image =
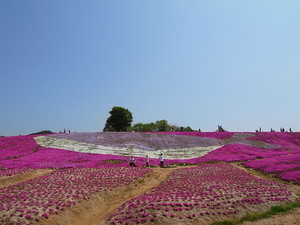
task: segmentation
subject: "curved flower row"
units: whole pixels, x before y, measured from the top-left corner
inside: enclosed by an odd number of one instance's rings
[[[265,209],[280,202],[289,200],[293,198],[292,193],[283,185],[277,182],[257,178],[229,164],[207,164],[192,168],[179,169],[172,173],[166,181],[156,188],[148,192],[123,204],[117,211],[110,216],[109,222],[112,224],[134,224],[144,222],[155,222],[162,225],[168,221],[175,224],[182,223],[187,224],[204,220],[216,220],[223,216],[239,214],[245,214],[245,208],[247,212]]]
[[[37,178],[25,182],[0,189],[0,224],[29,224],[34,219],[37,223],[43,218],[48,218],[52,214],[58,214],[83,200],[89,199],[91,195],[100,192],[111,191],[118,187],[129,185],[134,182],[140,177],[150,172],[152,169],[144,168],[132,168],[112,167],[104,168],[71,168],[58,170]]]
[[[26,173],[32,171],[32,169],[24,167],[23,168],[11,169],[4,169],[0,170],[0,177],[5,176],[13,176],[19,174]]]
[[[19,158],[32,153],[39,150],[39,146],[37,146],[37,145],[34,139],[32,139],[36,136],[15,136],[11,137],[0,137],[0,162],[4,160],[7,160]],[[1,168],[1,163],[0,166]]]

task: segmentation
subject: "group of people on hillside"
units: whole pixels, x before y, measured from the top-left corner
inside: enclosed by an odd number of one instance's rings
[[[132,155],[129,160],[129,165],[132,167],[137,167],[137,165],[134,157]],[[159,160],[160,164],[159,164],[162,169],[164,166],[164,158],[162,152],[159,156]],[[148,156],[146,156],[145,162],[145,166],[148,167],[149,167],[150,160]]]

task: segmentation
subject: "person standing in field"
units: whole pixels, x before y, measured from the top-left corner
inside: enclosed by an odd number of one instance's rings
[[[159,157],[160,165],[161,168],[164,167],[164,158],[162,152]]]
[[[129,164],[132,168],[132,166],[136,166],[134,157],[132,155],[129,160]]]
[[[149,158],[147,154],[146,159],[146,167],[149,167]]]

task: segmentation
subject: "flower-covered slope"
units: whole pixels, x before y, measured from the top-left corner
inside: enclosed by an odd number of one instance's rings
[[[145,166],[145,155],[150,156],[150,165],[158,165],[158,154],[163,153],[166,159],[166,164],[181,163],[187,163],[194,164],[210,162],[242,162],[245,166],[253,168],[265,173],[271,173],[282,179],[291,180],[300,184],[300,133],[281,133],[277,132],[267,133],[241,133],[217,132],[213,133],[197,132],[185,132],[141,133],[136,132],[118,133],[103,133],[85,133],[61,134],[42,136],[26,136],[8,137],[0,138],[0,168],[13,169],[21,169],[25,167],[38,169],[43,168],[92,167],[97,167],[105,165],[118,166],[128,166],[129,155],[134,155],[139,166]],[[15,174],[17,170],[13,170],[0,173],[4,175]],[[34,138],[39,142],[35,142]]]
[[[276,182],[257,178],[229,164],[205,164],[198,167],[179,169],[174,172],[159,186],[146,193],[123,204],[116,212],[111,215],[109,220],[110,224],[136,224],[140,223],[169,224],[201,224],[205,221],[221,220],[225,216],[238,214],[240,216],[250,212],[265,210],[282,202],[294,199],[293,194],[288,190],[286,186]]]
[[[66,149],[78,152],[117,155],[131,155],[143,157],[147,155],[151,158],[158,158],[159,154],[163,153],[166,159],[190,159],[202,156],[215,149],[221,147],[223,142],[217,139],[188,136],[184,136],[168,134],[150,133],[124,132],[104,132],[100,133],[82,133],[60,134],[42,137],[42,136],[34,138],[38,144],[44,147],[48,147],[62,149]]]
[[[268,132],[261,132],[259,133],[237,133],[233,134],[230,139],[223,139],[228,143],[225,146],[210,152],[202,157],[194,159],[190,162],[196,163],[215,162],[221,161],[228,162],[242,162],[246,166],[259,170],[264,173],[271,173],[282,179],[293,181],[300,184],[300,133]],[[189,135],[189,133],[187,132],[180,135]],[[197,134],[201,136],[201,133]]]
[[[119,187],[126,186],[136,182],[139,178],[152,171],[148,168],[134,168],[112,167],[103,167],[101,168],[71,168],[58,170],[37,178],[33,179],[14,185],[3,188],[0,188],[0,224],[32,224],[32,221],[39,222],[44,218],[47,219],[53,214],[59,214],[82,201],[90,199],[94,193],[108,193]]]

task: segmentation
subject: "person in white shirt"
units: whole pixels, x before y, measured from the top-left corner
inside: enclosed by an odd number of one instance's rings
[[[164,158],[162,152],[159,157],[160,165],[160,167],[164,167]]]

